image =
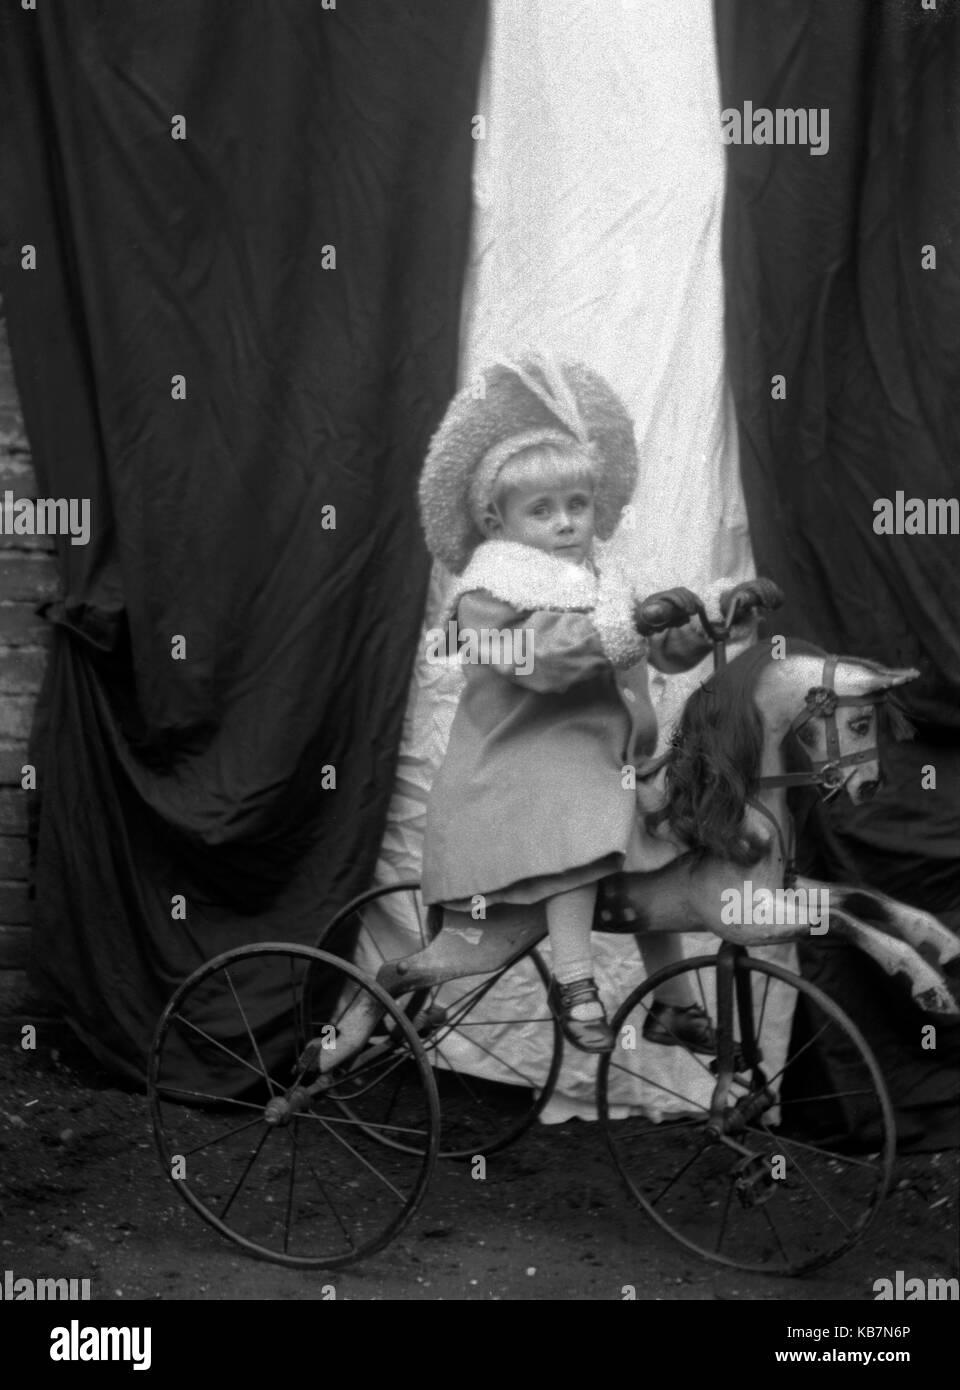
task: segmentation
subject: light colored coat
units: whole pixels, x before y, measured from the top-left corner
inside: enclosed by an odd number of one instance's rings
[[[478,547],[453,596],[460,640],[477,633],[444,762],[434,782],[428,805],[422,876],[424,901],[464,910],[480,894],[488,905],[498,902],[532,903],[622,869],[656,868],[674,855],[638,833],[636,793],[623,769],[650,763],[657,739],[657,723],[648,692],[647,659],[672,671],[696,664],[709,647],[702,634],[685,631],[649,641],[638,634],[634,620],[637,598],[622,573],[601,558],[598,574],[515,542],[492,541]],[[516,660],[521,643],[509,635],[522,632],[533,662]]]

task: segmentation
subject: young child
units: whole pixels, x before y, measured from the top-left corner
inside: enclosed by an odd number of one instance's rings
[[[610,1051],[614,1041],[593,977],[591,936],[598,881],[610,873],[657,868],[664,855],[640,829],[635,791],[624,785],[623,768],[651,761],[658,735],[647,684],[647,661],[670,673],[687,669],[701,661],[711,645],[695,622],[646,639],[636,628],[637,597],[621,570],[596,542],[609,539],[632,492],[638,464],[632,426],[622,403],[601,378],[582,366],[529,358],[517,364],[499,363],[487,372],[482,397],[467,389],[455,398],[432,442],[421,481],[421,512],[429,548],[458,578],[447,604],[471,653],[445,759],[434,782],[428,805],[422,876],[424,902],[467,913],[480,896],[485,906],[543,904],[553,959],[551,1002],[568,1040],[585,1051]],[[661,1003],[646,1035],[662,1042],[688,1041],[710,1051],[713,1034],[704,1011],[685,998]],[[659,937],[657,966],[680,955],[678,943]]]

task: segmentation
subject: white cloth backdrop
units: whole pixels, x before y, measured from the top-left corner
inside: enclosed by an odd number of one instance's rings
[[[725,173],[711,0],[494,0],[479,110],[486,127],[476,145],[472,247],[462,312],[460,380],[465,383],[498,353],[532,347],[580,359],[600,370],[621,394],[635,421],[641,464],[637,492],[616,540],[647,592],[681,583],[699,592],[721,575],[740,580],[754,573],[738,469],[735,426],[724,374],[720,240]],[[378,884],[418,877],[426,797],[444,751],[460,688],[458,669],[425,664],[422,641],[408,706],[396,787],[378,869]],[[632,938],[594,936],[598,978],[608,1003],[616,1003],[644,972]],[[593,1115],[594,1060],[569,1050],[547,1121]],[[705,675],[703,669],[678,678],[651,672],[653,699],[665,738],[689,689]],[[672,1088],[675,1067],[690,1064],[673,1049],[648,1047],[643,1068]],[[401,955],[414,919],[386,905],[375,929],[395,939],[387,953]],[[659,1116],[663,1092],[646,1090],[621,1096]],[[524,1049],[523,1029],[505,1029],[500,1042],[505,1059]],[[444,578],[435,573],[424,628],[434,623]],[[687,954],[715,949],[716,937],[686,937]],[[483,1054],[458,1060],[485,1074],[497,1074]],[[788,965],[790,947],[764,953]],[[518,985],[518,1016],[524,1013],[522,978]]]

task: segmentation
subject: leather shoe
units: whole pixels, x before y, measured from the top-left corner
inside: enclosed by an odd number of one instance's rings
[[[590,977],[567,983],[561,983],[552,978],[548,993],[548,1002],[559,1023],[564,1037],[576,1048],[584,1052],[601,1053],[614,1051],[615,1038],[604,1013],[601,1017],[590,1019],[573,1018],[571,1011],[575,1006],[587,1003],[601,1003],[595,981]]]
[[[716,1052],[716,1034],[708,1015],[699,1004],[681,1007],[654,1000],[643,1024],[642,1035],[646,1041],[665,1046],[684,1046],[692,1051],[713,1056]]]

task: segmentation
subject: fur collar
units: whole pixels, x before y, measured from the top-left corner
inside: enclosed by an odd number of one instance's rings
[[[447,622],[454,615],[460,598],[470,590],[484,589],[498,599],[521,611],[572,611],[590,614],[605,653],[616,668],[630,667],[647,655],[647,643],[636,630],[634,619],[635,596],[629,578],[602,545],[594,545],[595,570],[566,561],[532,547],[508,541],[494,540],[479,544],[447,599],[443,621]]]
[[[596,606],[598,592],[598,577],[591,569],[551,555],[533,547],[510,541],[490,540],[479,545],[448,596],[446,608],[454,610],[462,594],[483,588],[502,601],[522,610],[590,611]]]

